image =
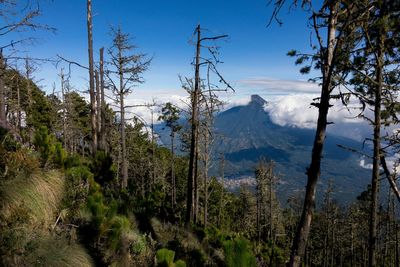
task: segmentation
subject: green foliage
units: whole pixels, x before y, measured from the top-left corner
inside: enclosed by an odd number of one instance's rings
[[[78,166],[72,167],[66,169],[65,173],[66,185],[66,189],[64,200],[64,207],[69,209],[69,216],[72,220],[81,219],[79,215],[85,206],[88,193],[88,188],[90,179],[92,179],[93,175],[90,171],[88,167],[84,166]]]
[[[257,256],[263,264],[263,265],[270,266],[285,266],[285,262],[287,259],[285,255],[285,251],[276,244],[272,244],[272,242],[267,242],[269,243],[263,243],[259,244],[255,250],[258,251]]]
[[[167,248],[163,248],[161,249],[160,249],[156,252],[157,266],[164,267],[172,267],[174,263],[175,252],[171,250],[165,249]]]
[[[48,130],[46,126],[42,126],[37,129],[35,133],[33,142],[35,149],[39,152],[42,166],[46,166],[51,163],[57,167],[62,167],[64,163],[66,157],[66,153],[63,149],[61,143],[55,140],[55,135],[49,134]]]
[[[225,241],[223,245],[225,258],[225,264],[229,267],[256,266],[256,260],[251,250],[250,245],[248,240],[242,237],[238,237],[231,240]]]
[[[92,159],[91,169],[94,175],[95,181],[99,183],[101,185],[103,185],[110,182],[114,179],[116,170],[116,166],[113,163],[112,157],[107,153],[104,151],[97,151],[95,156],[93,160]]]
[[[182,260],[177,260],[179,261],[174,262],[175,252],[171,250],[164,248],[157,250],[156,255],[156,260],[157,266],[162,267],[186,267],[186,263]]]

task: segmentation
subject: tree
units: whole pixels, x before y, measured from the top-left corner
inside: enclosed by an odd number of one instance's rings
[[[32,1],[2,0],[4,1],[0,1],[0,7],[1,11],[0,16],[0,36],[5,37],[11,33],[16,32],[22,32],[30,30],[39,30],[41,29],[54,31],[55,29],[48,26],[48,25],[38,23],[34,20],[40,16],[39,4]],[[2,39],[7,41],[0,44],[0,127],[8,128],[6,117],[6,104],[5,77],[4,75],[7,68],[7,58],[10,58],[5,53],[6,50],[11,50],[13,54],[17,51],[18,44],[19,45],[30,43],[35,39],[31,37],[21,37],[21,39],[8,41],[8,38]],[[15,54],[12,58],[16,58]]]
[[[146,71],[150,65],[151,59],[147,59],[146,55],[141,53],[133,54],[132,51],[137,48],[130,43],[130,38],[129,34],[123,33],[121,27],[114,29],[112,27],[111,32],[113,38],[112,42],[112,46],[107,50],[110,57],[110,61],[106,73],[109,82],[116,98],[115,101],[119,104],[120,124],[120,131],[121,161],[122,179],[121,184],[122,188],[126,188],[128,181],[128,165],[126,155],[126,135],[125,131],[126,115],[126,109],[125,100],[126,96],[132,92],[134,86],[143,83],[142,73]]]
[[[178,124],[180,112],[179,109],[172,105],[173,104],[169,102],[168,101],[162,109],[162,114],[159,118],[159,120],[163,120],[166,124],[166,127],[170,128],[171,134],[170,132],[171,142],[171,190],[172,188],[171,197],[171,203],[173,210],[176,204],[176,187],[175,172],[174,153],[175,149],[174,145],[175,135],[178,131],[179,132],[182,127],[182,126]]]
[[[215,58],[217,54],[216,47],[205,46],[203,42],[210,41],[214,41],[227,37],[227,35],[223,35],[212,37],[202,37],[200,25],[198,25],[195,30],[196,40],[196,54],[194,62],[195,74],[193,88],[191,83],[187,80],[189,85],[186,89],[189,91],[191,97],[190,110],[191,117],[190,122],[191,126],[190,135],[190,142],[189,163],[187,185],[187,206],[185,222],[186,226],[189,226],[192,221],[196,221],[197,215],[198,199],[197,194],[198,190],[198,148],[199,118],[199,104],[202,88],[200,73],[200,66],[207,66],[208,79],[208,83],[210,83],[209,77],[211,72],[215,73],[219,79],[219,83],[225,85],[225,89],[218,89],[221,91],[225,91],[229,89],[234,89],[225,80],[217,70],[216,66],[219,61]],[[207,47],[211,54],[211,58],[207,58],[201,55],[201,47]]]
[[[397,53],[400,46],[399,38],[398,24],[400,20],[398,13],[400,8],[399,4],[389,1],[360,1],[359,5],[361,9],[369,10],[359,17],[360,24],[357,24],[358,34],[356,40],[359,44],[358,48],[350,57],[350,67],[353,72],[353,76],[349,83],[354,89],[349,91],[359,99],[364,109],[368,106],[374,113],[373,118],[369,118],[368,115],[363,112],[361,116],[369,122],[373,128],[373,145],[371,191],[371,200],[369,224],[369,266],[377,266],[376,253],[378,215],[377,217],[379,203],[378,197],[380,178],[380,167],[382,166],[394,193],[399,197],[399,193],[391,174],[386,165],[385,156],[385,152],[381,146],[382,139],[381,129],[382,125],[388,125],[393,122],[397,123],[397,115],[399,107],[396,95],[399,83],[394,77],[399,76],[398,67],[399,57]]]
[[[88,45],[88,59],[89,65],[88,69],[89,73],[89,89],[90,99],[91,111],[90,116],[91,120],[92,154],[95,155],[97,148],[97,136],[96,111],[95,86],[94,67],[93,51],[92,22],[92,4],[91,0],[87,0],[87,23]]]
[[[303,255],[304,256],[315,205],[316,186],[320,176],[321,162],[324,143],[326,135],[326,128],[329,123],[327,119],[329,108],[333,105],[329,104],[332,97],[332,91],[338,86],[349,71],[344,68],[342,59],[355,44],[350,43],[346,43],[345,33],[352,31],[351,23],[358,15],[353,12],[357,5],[353,3],[349,3],[345,4],[340,1],[323,1],[322,5],[316,12],[309,1],[302,1],[302,6],[308,5],[311,12],[311,24],[316,37],[317,46],[313,46],[316,51],[314,54],[303,54],[293,50],[288,53],[288,55],[297,57],[296,64],[301,64],[308,60],[312,61],[310,65],[301,68],[300,72],[305,74],[310,72],[312,66],[321,71],[321,94],[316,103],[311,104],[318,108],[318,115],[316,131],[312,151],[311,162],[306,172],[308,176],[302,214],[295,237],[293,241],[291,252],[290,266],[300,266]],[[272,18],[276,17],[279,11],[285,3],[285,0],[277,0]],[[322,30],[327,33],[326,38],[321,37]]]

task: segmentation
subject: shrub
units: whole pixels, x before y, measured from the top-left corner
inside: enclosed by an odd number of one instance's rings
[[[223,247],[224,248],[225,262],[226,266],[231,267],[237,267],[246,266],[250,267],[252,266],[256,266],[256,260],[250,248],[250,245],[248,240],[242,237],[238,237],[232,240],[225,241]]]
[[[171,250],[164,248],[160,249],[156,252],[156,258],[157,266],[166,267],[186,267],[186,263],[182,260],[177,260],[179,261],[174,262],[175,252]]]

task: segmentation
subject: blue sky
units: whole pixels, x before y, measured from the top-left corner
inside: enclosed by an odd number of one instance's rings
[[[294,48],[303,51],[309,49],[309,34],[306,14],[300,10],[290,12],[283,10],[281,16],[285,24],[280,27],[276,23],[269,27],[266,26],[273,8],[264,0],[245,1],[241,0],[210,0],[196,1],[192,0],[152,1],[125,1],[93,0],[93,31],[95,58],[98,58],[98,49],[102,46],[109,47],[111,40],[109,29],[111,25],[121,25],[124,31],[130,33],[140,51],[154,57],[151,67],[144,75],[146,82],[137,90],[180,90],[178,75],[192,76],[193,70],[190,64],[194,55],[194,47],[188,43],[198,22],[206,30],[205,35],[229,34],[229,39],[221,43],[221,58],[225,63],[219,67],[225,77],[236,87],[238,95],[247,95],[253,92],[263,94],[263,89],[257,85],[244,84],[240,81],[253,79],[292,80],[308,79],[298,73],[298,67],[294,66],[293,59],[286,56],[287,51]],[[57,29],[57,33],[41,32],[34,33],[40,39],[37,45],[29,48],[29,55],[33,57],[54,57],[57,53],[71,60],[87,64],[86,1],[82,0],[46,0],[41,2],[42,15],[38,21],[45,23]],[[53,82],[57,82],[57,70],[52,65],[42,65],[36,75],[46,90],[51,90]],[[74,85],[81,90],[87,87],[87,73],[74,67],[73,78]]]

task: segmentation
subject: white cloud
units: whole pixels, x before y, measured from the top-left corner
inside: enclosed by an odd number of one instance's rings
[[[282,126],[287,126],[312,129],[316,127],[318,112],[317,108],[309,104],[313,102],[313,98],[319,97],[319,88],[317,84],[303,81],[289,80],[277,80],[266,78],[256,78],[239,81],[235,93],[220,93],[220,99],[226,102],[224,109],[225,110],[235,106],[248,104],[250,100],[250,95],[257,94],[265,98],[268,104],[265,108],[269,113],[273,122]],[[332,107],[329,112],[328,120],[335,123],[328,126],[328,133],[331,133],[361,141],[367,137],[371,137],[371,128],[365,120],[355,118],[359,112],[357,100],[350,103],[350,111],[342,105],[340,101],[331,100]],[[179,107],[185,109],[187,108],[188,96],[186,92],[181,88],[157,90],[138,88],[126,99],[127,105],[133,105],[148,104],[154,101],[158,104],[170,102]],[[139,116],[150,125],[151,123],[151,113],[148,107],[137,107],[129,110]],[[156,124],[161,108],[159,107],[153,107],[153,120]],[[371,111],[367,110],[367,115],[372,116]],[[386,130],[391,131],[393,127]]]
[[[300,93],[309,93],[314,94],[319,92],[319,87],[318,83],[309,82],[305,81],[291,80],[279,80],[267,78],[254,78],[252,79],[241,80],[237,82],[242,86],[249,88],[253,88],[262,89],[264,93],[273,94],[279,94]]]
[[[391,173],[394,173],[399,174],[400,170],[400,165],[399,167],[400,161],[400,154],[396,153],[394,155],[390,156],[388,156],[385,158],[388,169]],[[360,159],[359,165],[363,168],[372,170],[373,166],[370,159],[368,163],[366,163],[365,157],[364,157]],[[382,169],[384,168],[380,167],[381,170],[384,170]]]
[[[312,129],[316,128],[316,124],[318,116],[318,109],[310,104],[319,95],[313,94],[291,94],[293,95],[277,96],[269,101],[265,108],[274,123],[283,126],[287,126]],[[364,120],[355,117],[359,111],[357,103],[351,103],[347,109],[340,101],[332,101],[333,107],[329,110],[328,121],[335,123],[328,126],[328,132],[358,140],[363,140],[369,132],[370,128]]]
[[[373,165],[370,163],[366,163],[365,158],[362,158],[360,161],[359,166],[366,169],[372,169]]]

